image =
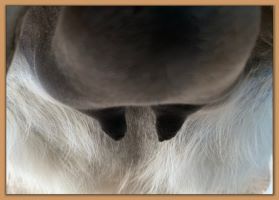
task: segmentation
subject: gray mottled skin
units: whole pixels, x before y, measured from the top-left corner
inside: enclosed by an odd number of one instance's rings
[[[260,23],[260,7],[254,7],[139,7],[30,7],[24,17],[18,43],[19,47],[31,66],[34,76],[38,79],[45,90],[54,98],[99,120],[106,133],[116,140],[123,138],[127,128],[125,117],[125,106],[141,106],[169,104],[177,104],[202,106],[218,100],[224,96],[238,80],[258,36]],[[181,127],[185,119],[191,112],[176,112],[175,107],[171,106],[161,112],[157,112],[156,126],[160,140],[171,139]],[[99,112],[95,109],[117,107]]]
[[[242,71],[253,47],[258,33],[260,21],[260,9],[256,7],[115,7],[70,7],[64,8],[32,7],[24,17],[19,44],[42,85],[52,96],[62,102],[75,108],[84,110],[104,107],[138,105],[179,104],[205,104],[216,100],[234,83]]]

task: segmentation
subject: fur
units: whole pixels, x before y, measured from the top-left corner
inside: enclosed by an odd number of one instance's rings
[[[156,194],[160,193],[173,194],[228,194],[261,193],[267,188],[270,178],[268,163],[272,154],[272,43],[264,37],[259,39],[255,50],[247,64],[248,71],[243,80],[237,84],[228,97],[221,102],[206,106],[188,117],[177,135],[170,141],[158,142],[155,125],[155,117],[150,107],[146,106],[127,108],[126,114],[127,124],[127,132],[125,138],[119,141],[114,141],[102,131],[98,122],[92,118],[54,100],[43,90],[38,81],[32,76],[26,60],[17,47],[7,78],[7,193],[12,194],[30,193],[35,194],[96,194],[100,193],[119,194]]]
[[[149,107],[128,108],[126,115],[128,127],[127,136],[119,142],[114,141],[102,132],[98,123],[93,119],[83,114],[57,102],[48,96],[29,73],[25,59],[17,54],[7,78],[7,153],[8,193],[138,193],[191,193],[195,194],[216,193],[261,193],[263,188],[255,190],[253,185],[260,181],[268,181],[269,177],[268,164],[272,149],[272,70],[269,62],[260,62],[251,71],[244,80],[232,93],[228,99],[217,105],[207,106],[189,117],[176,137],[169,141],[158,143],[155,128],[155,119]]]

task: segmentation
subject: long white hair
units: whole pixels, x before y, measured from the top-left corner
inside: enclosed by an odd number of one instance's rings
[[[210,194],[223,193],[260,193],[264,191],[269,182],[270,177],[268,165],[272,152],[272,45],[264,39],[259,39],[258,45],[247,64],[249,71],[244,78],[224,101],[214,105],[210,105],[189,116],[174,139],[163,142],[158,142],[155,126],[155,116],[149,107],[136,107],[127,108],[126,116],[128,129],[125,138],[116,142],[103,133],[97,121],[79,112],[56,101],[46,94],[36,79],[31,75],[27,62],[17,49],[7,76],[7,183],[8,193],[39,193],[66,194],[77,193],[81,194],[94,193],[131,193],[135,194],[158,193]],[[257,50],[265,44],[266,48]]]

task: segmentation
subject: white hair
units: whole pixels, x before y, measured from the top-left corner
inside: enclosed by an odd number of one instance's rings
[[[176,137],[164,142],[158,142],[155,126],[155,116],[149,107],[127,108],[126,115],[128,129],[125,137],[120,141],[114,141],[103,132],[96,120],[81,113],[56,101],[46,94],[37,81],[31,74],[26,60],[17,50],[7,77],[7,193],[43,193],[60,194],[117,193],[132,194],[163,193],[208,194],[262,193],[268,185],[270,176],[268,164],[272,153],[272,64],[270,60],[262,60],[256,63],[242,82],[236,86],[228,98],[221,103],[207,106],[188,117]]]

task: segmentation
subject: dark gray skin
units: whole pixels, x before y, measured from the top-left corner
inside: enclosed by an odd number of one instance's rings
[[[57,100],[97,119],[106,133],[116,140],[121,139],[125,134],[126,129],[125,114],[125,106],[152,106],[157,118],[157,124],[158,136],[160,141],[172,138],[180,128],[188,115],[198,110],[201,106],[213,103],[223,98],[230,90],[240,77],[254,45],[259,32],[261,11],[259,7],[170,7],[159,7],[135,6],[115,7],[30,7],[24,16],[18,42],[20,49],[27,59],[34,74],[48,93]]]

